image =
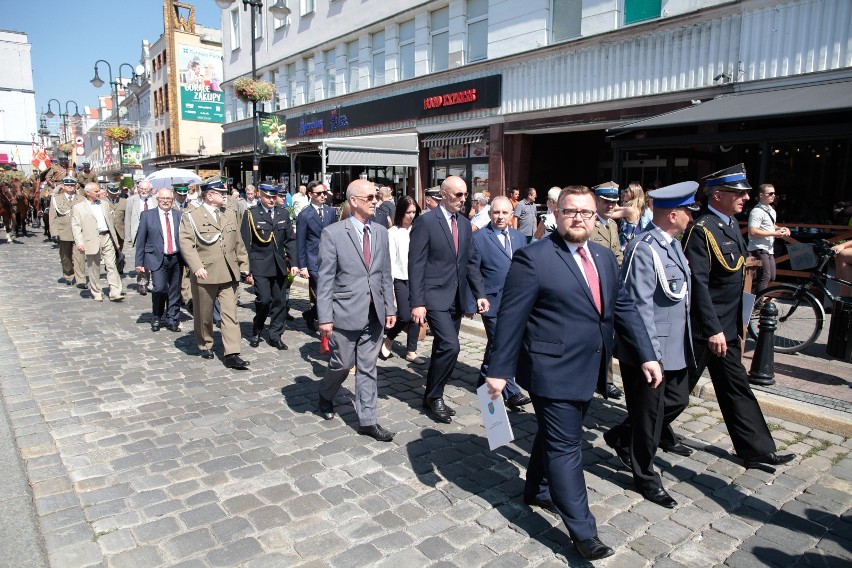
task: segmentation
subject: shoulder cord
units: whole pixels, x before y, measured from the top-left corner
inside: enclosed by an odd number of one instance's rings
[[[187,215],[191,224],[197,239],[208,245],[214,244],[221,236],[221,232],[216,234],[212,239],[206,239],[202,237],[192,216],[188,211]]]
[[[705,234],[708,257],[715,256],[720,265],[726,270],[730,272],[736,272],[740,270],[745,263],[745,259],[742,255],[734,268],[727,263],[722,254],[715,239],[712,234],[703,224],[702,220],[691,227],[688,234],[685,239],[683,246],[685,250],[696,226],[701,227]],[[711,247],[713,253],[711,256]]]
[[[71,211],[71,206],[64,212],[60,211],[58,204],[59,199],[51,199],[51,203],[53,204],[55,210],[58,215],[63,216],[68,215]]]
[[[250,227],[251,227],[253,235],[255,236],[256,240],[262,244],[267,244],[270,242],[275,240],[274,230],[270,230],[270,236],[266,239],[261,238],[256,228],[251,211],[248,208],[245,213],[248,214]]]
[[[655,270],[657,283],[666,297],[673,301],[680,301],[685,298],[688,292],[687,282],[685,280],[679,292],[674,292],[662,283],[667,281],[667,280],[662,262],[658,254],[654,248],[649,245],[647,245],[651,252]],[[625,271],[624,281],[625,283],[630,272],[635,252],[635,248],[630,257],[627,267]],[[643,243],[637,243],[637,247]]]

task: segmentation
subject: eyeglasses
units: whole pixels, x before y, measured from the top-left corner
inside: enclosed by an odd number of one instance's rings
[[[569,209],[559,209],[562,215],[570,218],[574,218],[579,215],[583,220],[590,220],[596,213],[595,211],[582,209]]]
[[[361,199],[365,201],[366,202],[372,202],[376,200],[376,195],[374,194],[369,194],[365,196],[357,196],[359,195],[352,196],[357,199]]]
[[[725,189],[720,189],[722,190],[716,190],[722,192],[735,194],[739,197],[744,197],[748,195],[748,190]]]
[[[327,196],[327,192],[325,191],[315,191],[310,193],[312,193],[312,195],[321,196]]]
[[[774,192],[764,192],[763,195],[772,196],[776,195],[776,193]]]
[[[467,198],[465,197],[469,194],[466,192],[457,192],[449,195],[453,196],[458,199]]]

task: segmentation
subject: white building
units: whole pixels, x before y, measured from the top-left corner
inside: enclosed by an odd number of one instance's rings
[[[635,179],[646,184],[694,179],[737,162],[745,162],[753,183],[784,179],[791,207],[821,221],[830,216],[831,202],[839,200],[852,172],[852,3],[847,0],[417,0],[342,2],[335,0],[287,0],[292,13],[286,22],[275,20],[264,8],[253,31],[240,1],[222,12],[226,97],[224,150],[243,160],[252,132],[249,106],[234,97],[232,81],[251,72],[251,46],[255,50],[258,73],[278,86],[277,99],[262,106],[285,117],[291,164],[268,158],[261,161],[261,174],[279,175],[290,169],[301,179],[331,171],[337,192],[360,173],[401,180],[408,190],[433,185],[451,173],[464,176],[475,191],[488,187],[493,196],[512,186],[592,185],[611,179],[624,184]],[[417,169],[386,168],[410,158],[412,136],[417,143]],[[628,124],[665,113],[672,115],[632,126]]]
[[[16,162],[20,170],[28,174],[32,171],[32,144],[37,135],[38,129],[31,61],[31,46],[25,33],[13,31],[0,30],[0,105],[0,165]]]

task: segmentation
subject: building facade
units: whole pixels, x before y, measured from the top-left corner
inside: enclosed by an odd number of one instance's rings
[[[0,67],[3,71],[0,75],[0,166],[8,167],[14,162],[20,170],[27,174],[32,173],[33,142],[38,143],[37,134],[39,130],[36,111],[31,58],[31,47],[26,34],[14,31],[0,30]]]

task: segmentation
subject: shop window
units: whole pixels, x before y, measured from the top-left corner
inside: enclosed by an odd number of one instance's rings
[[[661,6],[662,0],[624,0],[624,21],[625,25],[661,17]]]
[[[434,11],[430,15],[431,43],[431,56],[430,67],[432,72],[442,71],[448,69],[449,57],[449,7]]]
[[[399,29],[399,77],[401,80],[415,77],[415,23],[413,19],[400,24]]]
[[[358,91],[359,81],[359,71],[360,67],[359,60],[359,53],[358,40],[347,43],[347,62],[348,66],[347,73],[347,92],[351,93]]]
[[[477,61],[487,59],[488,29],[488,0],[467,0],[467,41],[468,47],[467,54],[468,62]]]
[[[306,86],[307,90],[306,103],[314,102],[315,98],[315,59],[312,57],[307,59],[306,64],[307,82]]]
[[[553,0],[552,19],[552,42],[558,42],[579,37],[581,33],[582,0]]]
[[[231,50],[239,49],[241,46],[240,35],[241,37],[240,22],[240,13],[238,9],[235,9],[230,12],[231,28]]]
[[[373,34],[371,38],[372,50],[372,77],[371,86],[374,87],[384,85],[385,81],[385,31],[380,31]]]
[[[325,57],[326,67],[325,76],[324,93],[326,98],[335,97],[336,95],[336,58],[334,49],[331,49],[325,52]]]

